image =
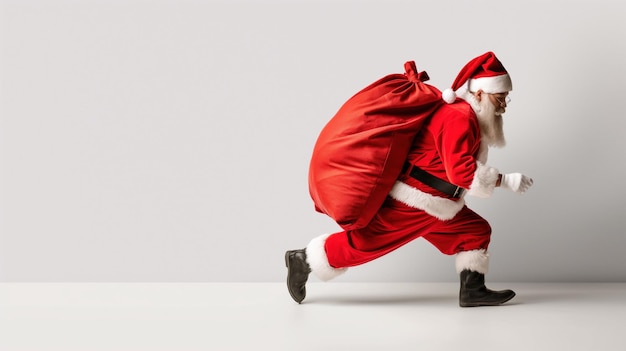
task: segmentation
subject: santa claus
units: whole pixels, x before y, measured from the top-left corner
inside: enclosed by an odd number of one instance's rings
[[[460,288],[459,303],[461,307],[501,305],[516,296],[512,290],[494,291],[485,287],[485,275],[488,271],[491,228],[488,222],[466,206],[464,196],[490,197],[496,187],[503,187],[522,194],[533,184],[532,179],[520,173],[503,173],[486,163],[489,147],[504,147],[503,115],[506,110],[512,85],[510,76],[493,52],[488,52],[468,62],[459,73],[451,88],[444,90],[442,96],[445,103],[426,122],[414,141],[402,172],[389,193],[386,201],[366,227],[322,235],[312,239],[304,249],[286,251],[285,257],[288,270],[287,285],[290,295],[300,304],[306,296],[306,283],[311,272],[325,282],[345,272],[350,267],[363,264],[389,253],[414,239],[422,237],[432,244],[444,254],[456,256],[456,269],[460,276]]]

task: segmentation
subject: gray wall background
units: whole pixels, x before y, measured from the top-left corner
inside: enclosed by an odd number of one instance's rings
[[[26,1],[1,1],[0,36],[0,281],[156,281],[189,282],[284,281],[284,250],[304,247],[313,236],[340,230],[332,220],[315,212],[306,187],[309,157],[319,131],[345,100],[364,86],[389,73],[402,73],[404,61],[413,60],[432,77],[430,83],[444,90],[467,61],[489,50],[495,51],[513,77],[514,89],[506,117],[507,148],[491,152],[490,163],[506,172],[520,171],[532,176],[536,185],[523,197],[502,190],[489,200],[470,199],[469,204],[493,225],[491,281],[626,281],[625,122],[623,111],[626,52],[625,4],[618,1],[248,1]],[[336,281],[456,281],[453,257],[444,256],[423,240],[417,240],[381,259],[353,269]]]

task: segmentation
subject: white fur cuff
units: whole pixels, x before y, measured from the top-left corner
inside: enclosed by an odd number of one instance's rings
[[[332,234],[325,234],[312,239],[306,248],[307,263],[309,264],[312,273],[318,278],[323,281],[328,281],[344,273],[348,268],[335,268],[329,265],[325,249],[325,240]]]
[[[458,253],[456,257],[456,269],[457,273],[461,273],[464,270],[469,270],[484,274],[488,274],[489,262],[489,254],[483,249],[477,249],[479,250],[463,251]]]
[[[486,198],[491,197],[493,193],[498,179],[499,173],[498,169],[485,165],[480,162],[477,162],[477,166],[472,183],[469,188],[468,195],[470,195],[482,198]]]

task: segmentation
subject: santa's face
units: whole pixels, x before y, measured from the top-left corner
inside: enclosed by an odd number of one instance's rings
[[[480,92],[482,93],[476,95],[477,106],[473,107],[478,118],[481,131],[481,138],[488,143],[489,146],[501,147],[505,146],[506,142],[503,130],[503,119],[502,115],[506,110],[506,98],[509,93],[497,94],[488,94]]]
[[[506,93],[490,94],[486,94],[490,100],[492,104],[496,107],[496,115],[500,115],[504,113],[505,113],[507,105],[508,97],[508,92],[504,92]]]

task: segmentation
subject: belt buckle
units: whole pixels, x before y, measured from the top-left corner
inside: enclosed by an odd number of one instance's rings
[[[464,189],[462,187],[458,186],[457,186],[454,192],[453,197],[456,198],[460,198],[460,196],[463,192]]]

